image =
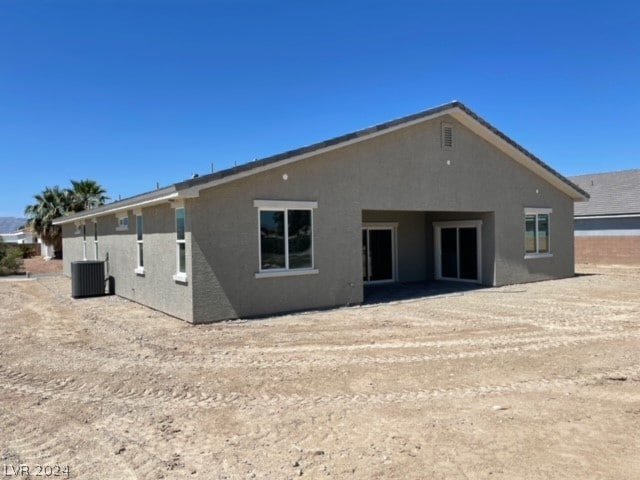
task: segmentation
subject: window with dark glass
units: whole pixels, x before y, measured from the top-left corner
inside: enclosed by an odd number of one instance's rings
[[[136,224],[137,246],[137,268],[144,268],[143,241],[143,215],[136,215]]]
[[[98,261],[98,254],[99,256],[98,249],[98,228],[97,221],[93,223],[94,231],[94,259]]]
[[[186,274],[186,250],[185,227],[185,208],[178,208],[175,210],[176,220],[176,234],[177,256],[177,272],[181,274]]]
[[[312,241],[312,210],[300,209],[265,210],[260,210],[260,270],[282,270],[309,269],[313,268]]]
[[[86,243],[87,237],[86,226],[83,222],[82,226],[83,242],[83,260],[87,260],[87,247]]]
[[[525,216],[525,253],[530,255],[550,253],[550,245],[549,247],[550,233],[549,221],[550,215],[547,213],[527,213]]]

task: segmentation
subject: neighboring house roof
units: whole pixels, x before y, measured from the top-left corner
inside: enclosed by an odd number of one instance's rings
[[[27,220],[23,218],[11,217],[0,217],[0,233],[7,234],[11,233],[15,233],[23,226],[24,226]]]
[[[588,202],[575,205],[574,215],[578,217],[593,216],[613,216],[640,215],[640,169],[590,174],[568,177],[572,181],[588,192],[591,198]]]
[[[281,153],[221,171],[180,182],[167,187],[56,220],[54,224],[63,224],[134,208],[138,208],[172,199],[197,197],[200,190],[218,185],[340,148],[380,135],[446,115],[450,115],[475,133],[504,152],[516,161],[546,180],[576,201],[586,201],[590,195],[480,117],[460,102],[454,101],[443,105],[307,146]]]

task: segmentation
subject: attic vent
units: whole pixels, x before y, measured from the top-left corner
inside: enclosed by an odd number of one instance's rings
[[[453,148],[453,127],[451,124],[443,123],[441,127],[441,144],[443,149],[447,150]]]

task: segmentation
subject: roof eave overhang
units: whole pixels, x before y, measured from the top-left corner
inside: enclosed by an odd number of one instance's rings
[[[176,201],[190,197],[184,193],[175,191],[170,193],[153,198],[148,199],[135,202],[118,205],[118,203],[114,203],[113,205],[101,208],[97,211],[91,210],[86,210],[68,217],[62,217],[53,221],[53,225],[60,225],[72,223],[81,223],[87,220],[104,216],[116,214],[125,211],[138,209],[163,203]]]
[[[521,165],[542,178],[577,202],[588,201],[589,195],[575,187],[565,178],[542,162],[527,154],[512,141],[502,134],[497,134],[497,130],[480,121],[462,105],[456,102],[449,108],[440,108],[433,113],[377,131],[369,133],[335,144],[317,149],[230,175],[197,185],[185,188],[182,192],[190,196],[197,196],[200,191],[296,162],[342,148],[405,128],[435,119],[447,115],[451,116],[475,133],[502,151]]]
[[[636,218],[640,217],[640,213],[627,213],[623,214],[613,214],[591,215],[574,215],[575,220],[582,219],[586,220],[591,219],[604,219],[627,218]]]
[[[440,117],[450,112],[446,110],[443,112],[438,112],[387,128],[373,132],[345,141],[286,158],[279,161],[260,166],[195,186],[180,191],[186,195],[197,196],[201,190],[207,189],[213,187],[267,171],[342,148],[405,128]]]
[[[90,210],[55,220],[54,225],[83,222],[88,219],[181,199],[198,197],[200,191],[231,182],[352,145],[366,140],[438,118],[449,115],[503,152],[515,161],[552,185],[577,202],[588,201],[588,194],[574,185],[567,179],[528,152],[458,102],[434,108],[431,113],[427,112],[414,118],[383,128],[374,127],[346,140],[307,150],[301,153],[250,168],[194,185],[188,181],[172,185],[174,190],[169,193],[137,202],[118,202],[106,208],[101,207],[95,211]]]
[[[525,153],[512,142],[500,135],[468,113],[463,109],[457,107],[448,112],[448,113],[463,125],[502,151],[521,165],[545,180],[577,202],[588,201],[589,197],[587,193],[574,188],[569,181],[556,172],[551,171],[549,167],[533,158]]]

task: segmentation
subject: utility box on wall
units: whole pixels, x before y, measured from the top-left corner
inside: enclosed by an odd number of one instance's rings
[[[72,298],[80,298],[105,295],[105,261],[78,261],[76,262],[71,262]]]

